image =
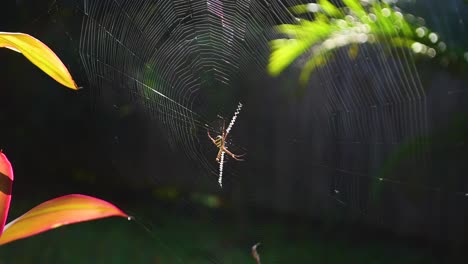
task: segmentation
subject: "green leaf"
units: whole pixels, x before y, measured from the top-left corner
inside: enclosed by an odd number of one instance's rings
[[[366,12],[364,8],[360,2],[358,1],[360,0],[343,0],[343,3],[355,14],[359,17],[365,16],[366,14]]]
[[[299,56],[306,50],[308,46],[305,42],[296,40],[294,39],[290,40],[286,39],[280,39],[276,40],[272,40],[271,45],[273,50],[271,54],[269,63],[267,67],[268,72],[273,76],[277,76]]]
[[[279,32],[294,37],[291,39],[279,39],[271,41],[270,44],[272,51],[267,69],[271,75],[276,76],[279,74],[296,59],[308,49],[317,43],[322,41],[327,38],[333,31],[333,26],[322,21],[313,21],[301,20],[300,25],[282,25],[277,28]]]
[[[332,17],[337,18],[342,18],[344,15],[338,8],[329,1],[327,0],[319,0],[318,3],[325,13]]]
[[[317,68],[327,63],[327,62],[331,57],[332,56],[330,52],[323,52],[321,53],[316,55],[309,59],[307,63],[304,66],[301,72],[299,79],[300,85],[304,87],[306,85],[310,78],[312,72]]]
[[[365,6],[358,0],[343,0],[345,7],[339,8],[327,0],[318,0],[318,6],[302,5],[295,7],[297,12],[305,13],[314,10],[314,20],[301,19],[297,25],[282,25],[277,27],[278,32],[287,35],[290,39],[275,40],[271,42],[271,54],[269,63],[267,67],[269,73],[274,76],[278,75],[295,60],[307,51],[311,52],[309,59],[305,64],[301,73],[300,82],[304,84],[309,78],[308,74],[312,73],[315,69],[328,61],[336,50],[349,45],[348,54],[351,59],[356,58],[358,51],[358,46],[364,43],[379,43],[388,48],[403,47],[416,51],[413,46],[414,42],[419,42],[426,47],[432,47],[436,49],[434,41],[429,40],[427,33],[425,38],[417,37],[415,30],[417,26],[410,23],[406,20],[402,13],[398,12],[390,5],[384,2],[376,0],[369,3]]]
[[[308,13],[310,12],[308,6],[308,4],[303,4],[301,5],[296,5],[292,7],[289,8],[289,10],[293,13],[298,15]]]

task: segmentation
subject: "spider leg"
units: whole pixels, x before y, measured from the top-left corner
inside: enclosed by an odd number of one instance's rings
[[[211,137],[209,130],[207,130],[208,137],[210,138],[212,142],[216,145],[216,143],[215,139]]]
[[[245,154],[240,155],[236,155],[231,152],[230,151],[223,147],[222,149],[223,151],[234,159],[238,161],[245,161],[242,159],[239,158],[245,155]]]
[[[223,150],[222,148],[219,148],[218,154],[217,155],[216,160],[219,164],[220,160]]]

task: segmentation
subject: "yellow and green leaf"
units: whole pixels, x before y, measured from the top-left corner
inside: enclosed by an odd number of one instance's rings
[[[338,18],[340,18],[344,16],[344,13],[340,11],[337,7],[328,0],[319,0],[318,3],[325,13],[331,17]]]
[[[66,87],[77,90],[78,87],[66,67],[55,53],[46,45],[37,39],[27,34],[21,33],[0,32],[0,47],[4,47],[23,54],[30,61],[55,80]]]

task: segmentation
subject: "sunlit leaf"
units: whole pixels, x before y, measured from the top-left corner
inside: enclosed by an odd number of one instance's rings
[[[333,4],[330,1],[326,0],[319,0],[318,3],[321,7],[328,15],[332,17],[339,18],[343,17],[343,13]]]
[[[302,69],[299,79],[300,84],[303,88],[306,85],[310,77],[311,72],[313,72],[316,68],[321,66],[325,64],[330,58],[332,56],[330,52],[322,52],[324,53],[319,53],[314,55],[313,57],[309,59]]]
[[[322,41],[328,37],[333,31],[333,27],[329,24],[322,21],[312,21],[302,20],[299,25],[282,25],[277,28],[278,32],[295,37],[292,39],[278,39],[270,42],[272,52],[270,57],[270,61],[267,67],[269,73],[274,76],[278,75],[280,73],[309,48],[318,42]]]
[[[11,198],[12,184],[14,179],[12,166],[4,153],[0,152],[0,235],[2,234],[8,214]]]
[[[396,37],[391,39],[391,42],[394,47],[400,47],[410,49],[412,45],[414,42],[414,40],[407,39],[405,38],[400,38]]]
[[[390,10],[385,8],[386,14],[380,6],[376,4],[371,10],[377,18],[376,21],[376,25],[378,25],[378,30],[383,36],[387,35],[388,36],[392,36],[396,35],[397,31],[397,29],[390,19],[390,14],[389,16]]]
[[[0,32],[0,47],[4,47],[23,54],[28,59],[34,64],[51,77],[61,84],[72,89],[78,89],[78,87],[72,78],[68,70],[55,53],[46,45],[37,39],[27,34],[21,33]]]
[[[275,46],[277,47],[272,51],[270,58],[270,62],[268,65],[268,71],[271,75],[275,76],[282,72],[286,67],[290,65],[293,61],[305,51],[308,46],[305,42],[294,40],[281,39],[271,42],[272,47]]]
[[[359,17],[366,15],[366,11],[365,10],[359,1],[360,0],[343,0],[343,3],[354,13]]]
[[[315,3],[299,5],[291,10],[302,13],[311,11],[315,17],[312,21],[305,18],[298,19],[298,24],[289,24],[276,26],[277,32],[288,37],[284,39],[278,39],[270,41],[271,53],[267,69],[271,76],[277,76],[294,61],[306,53],[309,60],[303,64],[300,79],[301,84],[309,80],[309,76],[316,68],[326,63],[337,50],[349,46],[348,54],[351,59],[356,59],[358,52],[358,46],[367,43],[372,44],[379,43],[387,49],[394,48],[407,48],[418,54],[434,58],[438,53],[438,36],[426,28],[407,21],[402,13],[384,1],[369,1],[364,5],[358,0],[343,0],[344,7],[337,7],[328,0],[319,0]],[[440,48],[442,52],[445,48]]]
[[[329,18],[326,14],[320,13],[315,13],[314,19],[317,21],[324,22],[324,23],[328,23],[330,19]]]
[[[288,8],[291,10],[292,13],[299,15],[297,14],[302,14],[310,12],[310,11],[308,7],[310,5],[306,4],[302,4],[300,5],[296,5],[292,7]]]
[[[5,226],[4,232],[0,239],[0,245],[31,236],[65,225],[113,216],[129,217],[125,213],[115,206],[110,203],[100,199],[84,195],[76,194],[72,194],[52,199],[37,206]]]

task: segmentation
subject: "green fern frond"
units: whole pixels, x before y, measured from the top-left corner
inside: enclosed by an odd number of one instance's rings
[[[350,58],[355,58],[359,50],[357,46],[366,43],[378,43],[386,45],[390,48],[407,48],[416,53],[433,57],[444,50],[437,47],[446,45],[438,45],[439,39],[437,35],[426,28],[416,24],[410,23],[400,11],[388,4],[375,0],[364,5],[358,0],[342,0],[344,7],[337,7],[328,0],[318,0],[317,3],[298,5],[289,10],[298,15],[313,12],[314,20],[299,18],[297,23],[280,25],[276,27],[277,32],[288,37],[271,41],[271,53],[267,70],[273,76],[277,76],[300,56],[307,52],[311,54],[303,68],[300,77],[300,83],[305,84],[314,70],[328,62],[333,57],[333,53],[342,47],[349,46],[353,47],[350,54]]]

